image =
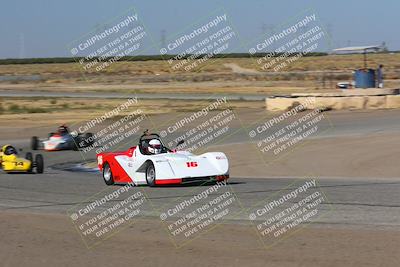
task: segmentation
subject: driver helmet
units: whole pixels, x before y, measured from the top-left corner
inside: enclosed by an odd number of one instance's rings
[[[3,147],[3,151],[5,155],[10,155],[17,154],[17,150],[12,146],[10,145],[5,146]]]
[[[63,124],[64,125],[59,126],[58,131],[59,134],[64,135],[62,134],[67,134],[68,132],[68,128],[67,126]]]
[[[161,153],[161,142],[157,139],[153,139],[149,141],[148,152],[152,154],[157,154]]]

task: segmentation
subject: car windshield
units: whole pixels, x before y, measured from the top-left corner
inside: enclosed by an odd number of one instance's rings
[[[168,148],[163,145],[163,143],[157,134],[146,134],[140,137],[139,148],[142,154],[146,154],[144,155],[151,154],[148,150],[149,146],[150,146],[149,143],[151,140],[159,140],[161,144],[160,151],[160,153],[166,153],[170,150]]]

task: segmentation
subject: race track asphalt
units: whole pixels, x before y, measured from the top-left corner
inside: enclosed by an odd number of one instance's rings
[[[102,190],[115,190],[118,186],[106,187],[100,173],[90,172],[78,172],[66,171],[59,168],[59,164],[79,161],[80,157],[79,152],[69,151],[44,153],[47,168],[44,174],[10,174],[0,173],[0,210],[7,211],[23,211],[67,214],[67,211]],[[398,228],[400,224],[400,177],[369,177],[365,179],[361,177],[327,177],[318,180],[320,188],[327,197],[320,207],[325,216],[314,220],[315,225],[327,225],[331,227],[382,228]],[[264,177],[259,178],[237,177],[231,177],[229,187],[235,194],[241,205],[236,208],[237,216],[224,222],[229,223],[239,223],[248,220],[249,211],[254,205],[267,199],[279,192],[287,192],[295,187],[286,188],[294,182],[299,181],[299,177],[269,177],[267,172]],[[337,136],[367,135],[374,133],[400,133],[399,112],[387,112],[380,116],[371,117],[364,113],[355,113],[348,117],[345,113],[338,113],[330,118],[335,127],[332,131],[315,138],[331,138]],[[183,186],[158,188],[138,187],[131,190],[144,192],[155,208],[145,212],[146,216],[153,217],[159,217],[163,205],[169,201],[173,201],[177,198],[193,196],[204,188],[197,186]],[[13,140],[25,150],[29,150],[27,140]],[[248,137],[240,136],[230,141],[235,142],[248,142]],[[88,158],[94,159],[94,154]]]

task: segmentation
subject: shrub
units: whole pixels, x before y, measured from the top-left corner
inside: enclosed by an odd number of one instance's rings
[[[25,111],[27,111],[27,113],[46,113],[47,111],[46,109],[40,108],[29,108]]]
[[[15,112],[13,113],[18,112],[20,111],[20,109],[19,105],[15,104],[11,104],[13,105],[10,105],[8,109],[10,112]]]

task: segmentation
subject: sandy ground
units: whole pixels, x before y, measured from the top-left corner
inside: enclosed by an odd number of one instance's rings
[[[388,231],[337,229],[308,227],[300,231],[295,235],[269,248],[265,248],[259,241],[252,226],[244,225],[222,225],[179,249],[175,248],[162,228],[159,222],[150,220],[137,222],[128,229],[122,231],[105,242],[91,249],[86,248],[70,221],[68,217],[61,215],[25,214],[2,212],[0,216],[0,228],[9,230],[1,232],[0,255],[2,266],[101,266],[136,266],[319,266],[400,266],[399,244],[400,240],[400,231]]]
[[[282,156],[276,157],[269,156],[265,157],[259,154],[255,146],[250,147],[245,144],[236,144],[224,148],[229,158],[236,163],[233,167],[233,172],[236,176],[245,177],[265,177],[265,172],[270,177],[295,176],[312,174],[318,177],[398,177],[399,171],[398,167],[395,163],[399,151],[398,147],[392,145],[400,142],[400,136],[397,134],[389,134],[383,135],[376,135],[349,137],[344,137],[332,139],[312,140],[305,141],[301,147],[297,147]]]

